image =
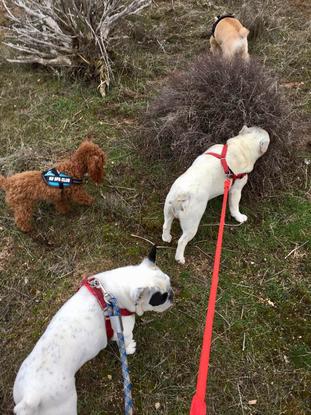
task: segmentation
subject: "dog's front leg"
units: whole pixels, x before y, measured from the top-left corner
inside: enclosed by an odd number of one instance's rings
[[[229,193],[229,207],[232,218],[233,216],[238,222],[242,223],[246,221],[248,219],[246,215],[240,213],[239,206],[240,201],[241,197],[241,193],[243,188],[247,182],[248,178],[248,175],[246,175],[241,179],[237,179],[233,185],[232,186]]]
[[[135,323],[135,315],[131,315],[131,316],[122,317],[122,319],[124,334],[126,352],[129,356],[129,354],[134,354],[136,350],[136,342],[133,337],[133,331]]]
[[[62,199],[54,202],[54,205],[57,212],[61,214],[66,214],[70,210],[70,206],[67,200]]]
[[[94,198],[87,193],[83,188],[79,187],[72,191],[72,200],[77,203],[84,205],[90,205],[94,202]]]

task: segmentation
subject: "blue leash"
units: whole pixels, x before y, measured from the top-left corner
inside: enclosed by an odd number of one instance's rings
[[[109,301],[107,298],[108,314],[110,318],[112,327],[117,334],[119,351],[120,355],[123,379],[124,401],[124,411],[125,415],[132,415],[133,413],[132,387],[130,376],[128,363],[123,332],[123,328],[120,310],[118,306],[115,298],[108,294]]]
[[[120,355],[122,371],[123,379],[124,401],[124,405],[125,415],[133,415],[132,385],[130,380],[130,376],[123,331],[123,327],[120,309],[118,307],[116,298],[107,293],[101,283],[98,279],[94,278],[91,283],[94,286],[101,289],[107,306],[107,309],[113,331],[117,333],[119,351]]]

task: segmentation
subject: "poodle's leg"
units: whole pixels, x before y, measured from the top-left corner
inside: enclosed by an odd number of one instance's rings
[[[84,205],[91,205],[94,201],[95,199],[87,193],[84,189],[80,188],[75,190],[74,190],[71,195],[72,200],[77,203]]]
[[[70,206],[67,200],[61,199],[62,200],[55,201],[53,202],[55,207],[56,211],[61,214],[65,214],[70,210]]]
[[[168,202],[166,202],[164,208],[164,222],[163,227],[162,240],[169,243],[171,242],[172,237],[170,233],[173,220],[174,220],[174,216],[172,211],[172,207],[170,206]]]
[[[18,228],[24,232],[30,232],[32,228],[31,222],[32,220],[33,210],[33,206],[30,204],[26,204],[28,205],[24,205],[14,206],[13,211],[14,209],[14,214],[15,222]]]

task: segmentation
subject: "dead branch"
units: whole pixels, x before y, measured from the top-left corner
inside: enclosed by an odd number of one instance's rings
[[[88,65],[93,73],[95,72],[99,79],[99,89],[101,94],[105,95],[113,76],[110,57],[107,50],[111,45],[111,33],[121,20],[130,15],[137,14],[150,5],[153,0],[53,0],[11,0],[9,6],[7,0],[2,0],[5,9],[10,22],[9,26],[6,31],[6,46],[20,55],[8,58],[8,62],[27,63],[38,63],[42,65],[77,68],[82,65]]]

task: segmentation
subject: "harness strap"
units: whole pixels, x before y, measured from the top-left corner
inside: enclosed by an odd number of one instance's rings
[[[83,276],[83,279],[80,285],[80,287],[85,286],[88,290],[97,300],[103,310],[106,311],[107,309],[107,304],[105,300],[101,289],[95,286],[92,286],[90,280],[87,276]],[[107,338],[110,339],[112,338],[114,333],[112,327],[110,319],[108,315],[105,315],[105,323],[107,335]],[[121,316],[129,316],[134,314],[134,313],[126,309],[120,309]]]
[[[60,177],[60,175],[57,169],[56,168],[52,168],[50,171],[57,177]],[[59,188],[62,189],[64,188],[64,186],[62,182],[59,182]]]
[[[226,157],[228,148],[227,144],[224,144],[223,147],[221,154],[219,154],[212,152],[205,152],[206,155],[211,155],[219,159],[220,159],[222,166],[226,175],[233,180],[233,184],[237,179],[242,179],[247,173],[234,174],[234,173],[230,168],[226,160]]]
[[[66,187],[69,187],[74,184],[82,184],[82,179],[76,178],[69,175],[63,172],[58,171],[55,167],[50,169],[42,172],[42,178],[44,182],[48,185],[52,187],[58,188],[62,190]]]

